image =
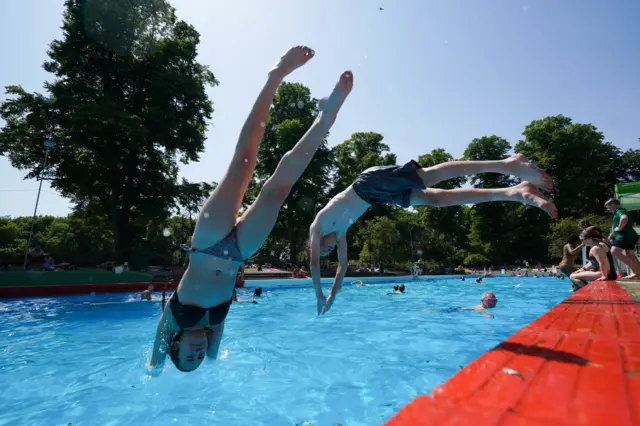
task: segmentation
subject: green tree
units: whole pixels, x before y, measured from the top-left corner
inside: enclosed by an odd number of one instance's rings
[[[376,166],[395,165],[397,160],[395,154],[389,152],[389,146],[382,142],[384,138],[381,134],[373,132],[360,132],[354,134],[347,140],[339,144],[334,148],[336,159],[336,174],[332,191],[334,195],[342,191],[352,184],[358,175],[367,169]]]
[[[259,148],[258,161],[251,185],[245,197],[245,206],[254,200],[262,184],[273,174],[282,156],[292,149],[309,128],[317,116],[318,102],[312,97],[308,88],[298,83],[283,83],[278,90],[268,116],[264,136]],[[303,252],[303,243],[308,237],[308,229],[315,216],[327,201],[327,194],[330,182],[330,174],[334,162],[332,153],[325,140],[315,153],[312,161],[294,187],[283,205],[268,244],[259,251],[258,255],[268,255],[269,246],[278,245],[277,240],[287,241],[287,250],[281,253],[293,263],[297,262],[299,254]]]
[[[384,265],[394,262],[397,258],[398,246],[400,243],[400,234],[396,227],[396,222],[385,216],[381,216],[368,221],[362,226],[358,237],[363,248],[360,253],[360,261],[363,263],[372,263],[380,266],[382,273],[384,269]]]
[[[183,177],[181,182],[177,189],[177,193],[178,211],[184,213],[188,219],[190,224],[190,233],[192,233],[195,228],[195,223],[194,216],[198,214],[204,203],[214,189],[217,185],[216,181],[210,184],[206,182],[190,182]]]
[[[553,199],[558,209],[560,217],[580,217],[589,214],[598,214],[603,212],[603,204],[613,193],[614,186],[618,179],[635,179],[637,170],[630,175],[621,170],[622,163],[620,150],[605,140],[604,135],[591,124],[573,123],[571,119],[560,114],[531,122],[523,131],[524,139],[516,144],[515,151],[524,154],[552,176],[554,182]],[[628,164],[638,155],[634,153],[628,153],[627,158]],[[638,165],[637,159],[633,164]]]
[[[443,208],[435,208],[426,206],[415,208],[420,212],[422,225],[432,229],[438,234],[443,234],[448,236],[448,246],[454,246],[460,249],[464,249],[468,248],[468,215],[466,206],[454,206]],[[419,156],[418,161],[425,168],[431,167],[454,160],[453,156],[447,152],[442,148],[437,148],[426,154]],[[438,183],[433,187],[449,190],[461,187],[467,181],[467,177],[459,177]],[[455,262],[456,257],[447,256],[447,259],[441,259],[438,263],[445,263],[448,267],[448,262]],[[437,255],[437,251],[433,252]]]
[[[176,195],[178,159],[184,163],[197,160],[204,147],[204,132],[213,110],[205,87],[217,84],[212,72],[196,61],[199,34],[193,27],[177,19],[173,10],[165,0],[111,0],[87,2],[80,0],[66,0],[63,22],[63,38],[51,43],[44,69],[55,77],[44,85],[48,95],[26,92],[21,86],[8,86],[6,91],[10,98],[0,105],[0,116],[7,122],[0,134],[0,153],[7,156],[14,167],[28,171],[27,178],[36,177],[42,168],[43,138],[49,138],[58,144],[49,157],[51,185],[82,209],[89,209],[108,218],[113,234],[116,261],[120,262],[129,258],[135,241],[144,233],[145,226],[151,218],[168,217]]]
[[[497,265],[530,259],[541,260],[545,258],[547,253],[547,243],[545,238],[549,228],[549,220],[542,211],[529,207],[510,202],[492,202],[475,205],[471,208],[469,237],[470,248],[465,260],[465,264],[479,264],[484,258]],[[494,135],[493,136],[474,139],[465,151],[464,156],[466,160],[500,160],[508,157],[511,145],[504,139]],[[492,173],[485,173],[471,176],[471,181],[476,188],[493,188],[508,187],[517,183],[517,179],[511,176]]]

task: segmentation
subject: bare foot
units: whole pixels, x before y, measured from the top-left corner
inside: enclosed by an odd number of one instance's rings
[[[328,121],[331,126],[336,118],[338,112],[347,97],[353,88],[353,73],[350,71],[344,71],[341,75],[333,91],[329,97],[324,98],[319,101],[320,118]]]
[[[525,181],[520,184],[511,188],[512,194],[522,199],[525,204],[537,207],[546,211],[554,220],[557,216],[557,210],[555,205],[551,202],[545,199],[536,186],[530,182]]]
[[[553,188],[553,183],[551,177],[545,172],[532,163],[522,154],[515,154],[504,161],[511,169],[513,174],[525,181],[529,181],[545,191],[550,192]]]
[[[271,72],[277,72],[281,77],[285,77],[296,69],[305,64],[316,54],[311,48],[304,46],[296,46],[291,48],[281,57],[276,65],[272,68]]]

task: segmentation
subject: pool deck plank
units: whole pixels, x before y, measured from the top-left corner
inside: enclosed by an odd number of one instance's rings
[[[446,425],[503,426],[537,425],[562,426],[640,426],[640,303],[640,285],[624,283],[620,285],[614,281],[595,282],[580,290],[539,318],[472,362],[443,384],[434,389],[431,394],[418,396],[387,422],[385,426],[442,426]]]

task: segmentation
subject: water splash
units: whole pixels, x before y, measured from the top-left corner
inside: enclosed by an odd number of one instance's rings
[[[169,237],[171,235],[171,231],[167,228],[164,228],[162,232],[163,236],[165,237]]]

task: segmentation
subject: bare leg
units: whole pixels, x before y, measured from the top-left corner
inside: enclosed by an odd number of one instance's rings
[[[553,184],[550,176],[533,164],[522,154],[516,154],[504,160],[478,161],[453,161],[439,164],[432,167],[421,169],[419,173],[426,186],[431,187],[439,182],[454,178],[473,174],[486,173],[497,173],[517,176],[524,181],[529,181],[544,190],[549,191],[553,190]]]
[[[313,57],[314,53],[309,47],[297,46],[288,50],[269,73],[268,80],[261,91],[242,128],[231,163],[222,179],[202,208],[195,230],[192,243],[196,247],[212,244],[226,236],[236,224],[237,216],[245,193],[256,165],[259,144],[264,134],[264,129],[270,106],[278,88],[284,78],[293,71],[307,62]]]
[[[413,190],[411,194],[411,205],[416,206],[425,205],[435,207],[442,207],[481,203],[497,201],[507,201],[518,202],[537,207],[544,210],[554,219],[557,215],[557,210],[554,204],[544,198],[535,185],[529,182],[523,182],[516,186],[508,188],[485,189],[475,188],[462,188],[450,190],[446,190],[431,188],[424,190]]]
[[[259,249],[271,232],[281,208],[294,185],[306,169],[317,149],[324,139],[334,122],[338,112],[353,86],[353,74],[349,71],[345,71],[341,76],[332,93],[329,97],[321,100],[319,105],[320,112],[313,124],[292,150],[285,154],[280,161],[273,175],[266,181],[257,198],[239,220],[237,226],[238,244],[244,257],[249,257]]]
[[[613,247],[611,251],[613,255],[619,259],[631,270],[632,274],[624,278],[632,278],[636,276],[640,275],[640,265],[635,254],[629,255],[629,250],[624,250],[618,247]]]

